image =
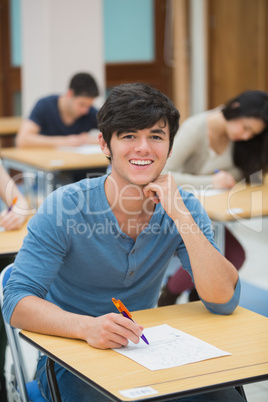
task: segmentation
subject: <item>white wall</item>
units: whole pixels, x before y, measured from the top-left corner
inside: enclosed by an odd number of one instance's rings
[[[102,95],[96,102],[97,107],[103,103],[104,97],[105,82],[103,54],[103,23],[102,0],[22,0],[22,68],[22,114],[27,116],[37,99],[43,96],[54,93],[63,93],[67,88],[71,76],[77,72],[86,71],[92,74],[98,83]]]
[[[190,0],[190,40],[191,44],[190,57],[190,115],[199,113],[207,109],[207,90],[208,86],[207,81],[207,71],[208,67],[207,56],[207,25],[206,14],[207,0]]]

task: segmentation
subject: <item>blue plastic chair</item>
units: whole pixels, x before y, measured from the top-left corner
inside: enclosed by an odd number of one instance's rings
[[[41,394],[36,380],[31,381],[27,381],[27,374],[24,361],[23,356],[21,349],[20,342],[17,330],[11,326],[3,319],[6,331],[8,342],[11,352],[13,361],[14,371],[14,378],[11,378],[11,395],[13,395],[13,401],[18,401],[18,397],[23,402],[45,402],[45,400]],[[13,264],[9,264],[1,273],[0,280],[0,298],[1,310],[3,306],[3,290],[11,274],[12,270]]]

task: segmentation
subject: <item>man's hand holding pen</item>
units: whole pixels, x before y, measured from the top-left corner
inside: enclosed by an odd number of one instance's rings
[[[82,334],[81,338],[86,340],[90,346],[101,349],[115,348],[119,348],[123,346],[127,346],[129,340],[136,344],[139,343],[142,333],[143,327],[119,314],[114,313],[110,313],[99,317],[96,317],[80,316],[80,321],[79,325],[82,329],[83,333],[87,333],[84,337]]]

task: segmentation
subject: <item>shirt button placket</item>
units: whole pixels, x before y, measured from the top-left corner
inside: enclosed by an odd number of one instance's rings
[[[130,251],[129,260],[129,270],[128,274],[126,278],[126,282],[127,281],[129,285],[131,284],[134,278],[135,274],[135,268],[136,264],[135,263],[135,255],[136,249],[134,248]]]

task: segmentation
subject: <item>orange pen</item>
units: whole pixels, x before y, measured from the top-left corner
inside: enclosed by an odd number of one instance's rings
[[[18,197],[14,197],[14,198],[11,205],[8,209],[7,212],[10,212],[11,211],[13,207],[16,203],[18,199]]]
[[[135,322],[132,318],[132,316],[131,314],[125,306],[119,299],[117,300],[114,298],[112,298],[112,300],[115,306],[122,315],[127,318]],[[145,343],[149,345],[149,343],[145,336],[142,333],[141,338]]]

